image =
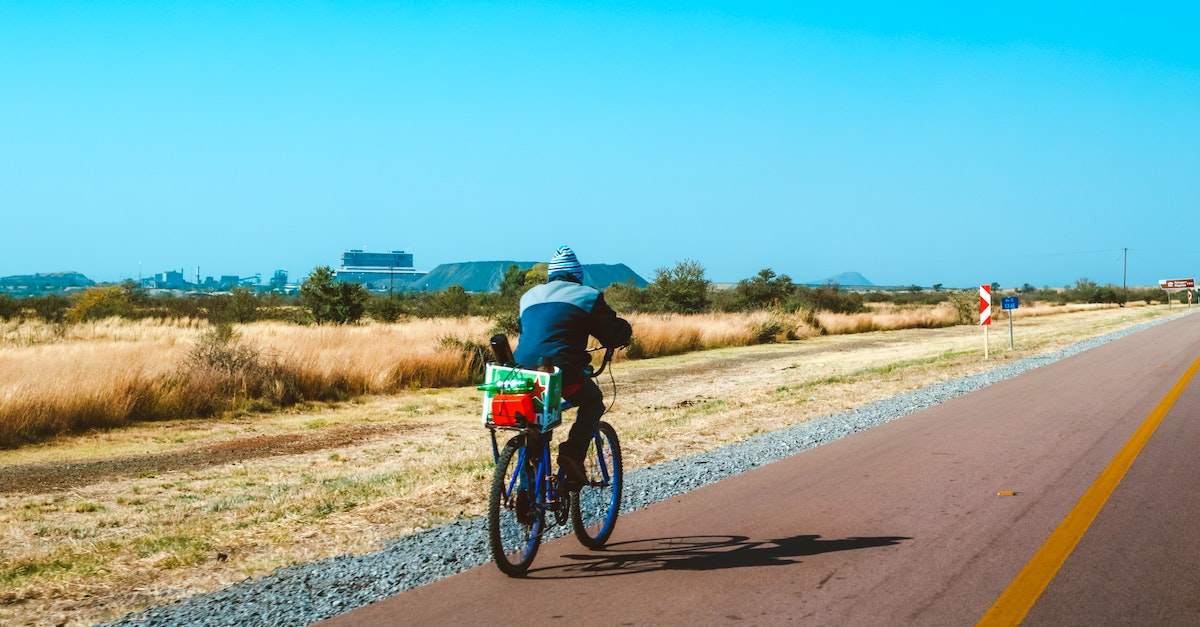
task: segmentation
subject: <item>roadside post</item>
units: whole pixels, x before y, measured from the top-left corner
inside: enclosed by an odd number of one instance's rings
[[[1015,346],[1013,334],[1013,315],[1018,306],[1018,297],[1002,297],[1002,310],[1007,311],[1008,315],[1010,330],[1010,349],[1015,349]]]
[[[989,342],[988,333],[991,323],[991,286],[986,284],[980,286],[980,324],[984,329],[984,357],[986,361],[989,357]]]
[[[1159,280],[1160,288],[1164,290],[1168,296],[1168,307],[1171,308],[1171,292],[1176,291],[1186,291],[1188,295],[1188,306],[1191,307],[1192,297],[1191,290],[1195,289],[1195,282],[1194,278]]]

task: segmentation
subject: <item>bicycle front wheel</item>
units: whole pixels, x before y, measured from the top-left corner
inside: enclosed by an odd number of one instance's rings
[[[603,548],[614,530],[620,507],[623,483],[623,472],[620,445],[614,428],[606,422],[601,421],[584,460],[587,482],[579,491],[572,494],[570,504],[571,521],[576,536],[584,546],[594,549]]]
[[[521,576],[527,571],[539,548],[544,522],[544,511],[538,504],[536,468],[530,470],[526,458],[525,436],[515,436],[506,444],[498,459],[489,500],[488,523],[490,546],[495,562],[501,571],[510,576]]]

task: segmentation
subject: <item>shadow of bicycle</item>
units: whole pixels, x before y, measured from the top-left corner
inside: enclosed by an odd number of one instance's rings
[[[571,563],[530,570],[529,577],[564,578],[608,576],[641,573],[664,570],[713,570],[761,566],[777,566],[797,563],[801,557],[833,552],[892,546],[912,538],[898,536],[864,537],[824,540],[818,535],[800,535],[781,539],[756,541],[744,536],[695,536],[656,538],[609,544],[603,552],[563,555]]]

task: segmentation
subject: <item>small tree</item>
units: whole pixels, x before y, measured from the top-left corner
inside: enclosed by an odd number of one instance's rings
[[[744,311],[783,306],[796,288],[788,275],[777,275],[771,268],[766,268],[759,271],[758,275],[751,279],[745,279],[739,282],[735,289],[736,296],[735,301],[736,308]]]
[[[500,287],[500,293],[502,297],[511,299],[519,296],[525,284],[526,276],[526,272],[522,271],[517,264],[512,264],[505,271]]]
[[[626,313],[650,310],[647,289],[638,287],[634,279],[630,278],[625,283],[613,283],[604,290],[604,297],[607,304],[619,313]]]
[[[434,312],[437,317],[461,317],[469,314],[471,302],[471,297],[461,285],[451,285],[445,291],[437,293],[434,298]]]
[[[670,269],[660,268],[655,271],[655,277],[647,289],[650,302],[656,311],[688,314],[705,312],[710,306],[709,290],[711,283],[705,276],[704,268],[695,260],[686,260],[678,263]]]
[[[318,324],[329,322],[344,324],[355,322],[362,318],[365,312],[369,294],[361,284],[357,283],[334,281],[332,270],[327,266],[321,266],[314,269],[301,285],[300,294],[300,303],[310,311]]]
[[[546,282],[548,277],[548,264],[542,263],[537,263],[525,273],[523,285],[528,286],[534,286]]]
[[[970,324],[977,323],[979,311],[978,309],[979,301],[978,293],[974,291],[965,290],[952,290],[947,293],[947,301],[954,309],[957,314],[959,324]]]
[[[247,323],[258,319],[258,308],[259,304],[253,291],[249,288],[240,286],[232,288],[231,293],[231,313],[234,320],[240,323]]]
[[[67,318],[72,322],[76,323],[87,320],[97,320],[114,316],[131,317],[133,313],[133,306],[129,298],[129,293],[119,285],[110,285],[106,286],[89,288],[81,295],[67,314]]]

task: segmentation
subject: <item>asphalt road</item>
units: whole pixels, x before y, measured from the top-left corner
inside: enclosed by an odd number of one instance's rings
[[[1040,555],[1085,496],[1156,411],[1169,410],[1094,515],[1084,517],[1086,531],[1034,593],[1015,594],[1030,607],[1017,613],[1027,625],[1200,625],[1200,463],[1200,381],[1181,382],[1200,357],[1200,316],[1186,316],[906,417],[622,517],[607,551],[587,551],[569,536],[543,546],[527,579],[510,579],[489,564],[332,619],[328,625],[496,624],[640,625],[655,624],[976,625],[1028,564]]]

